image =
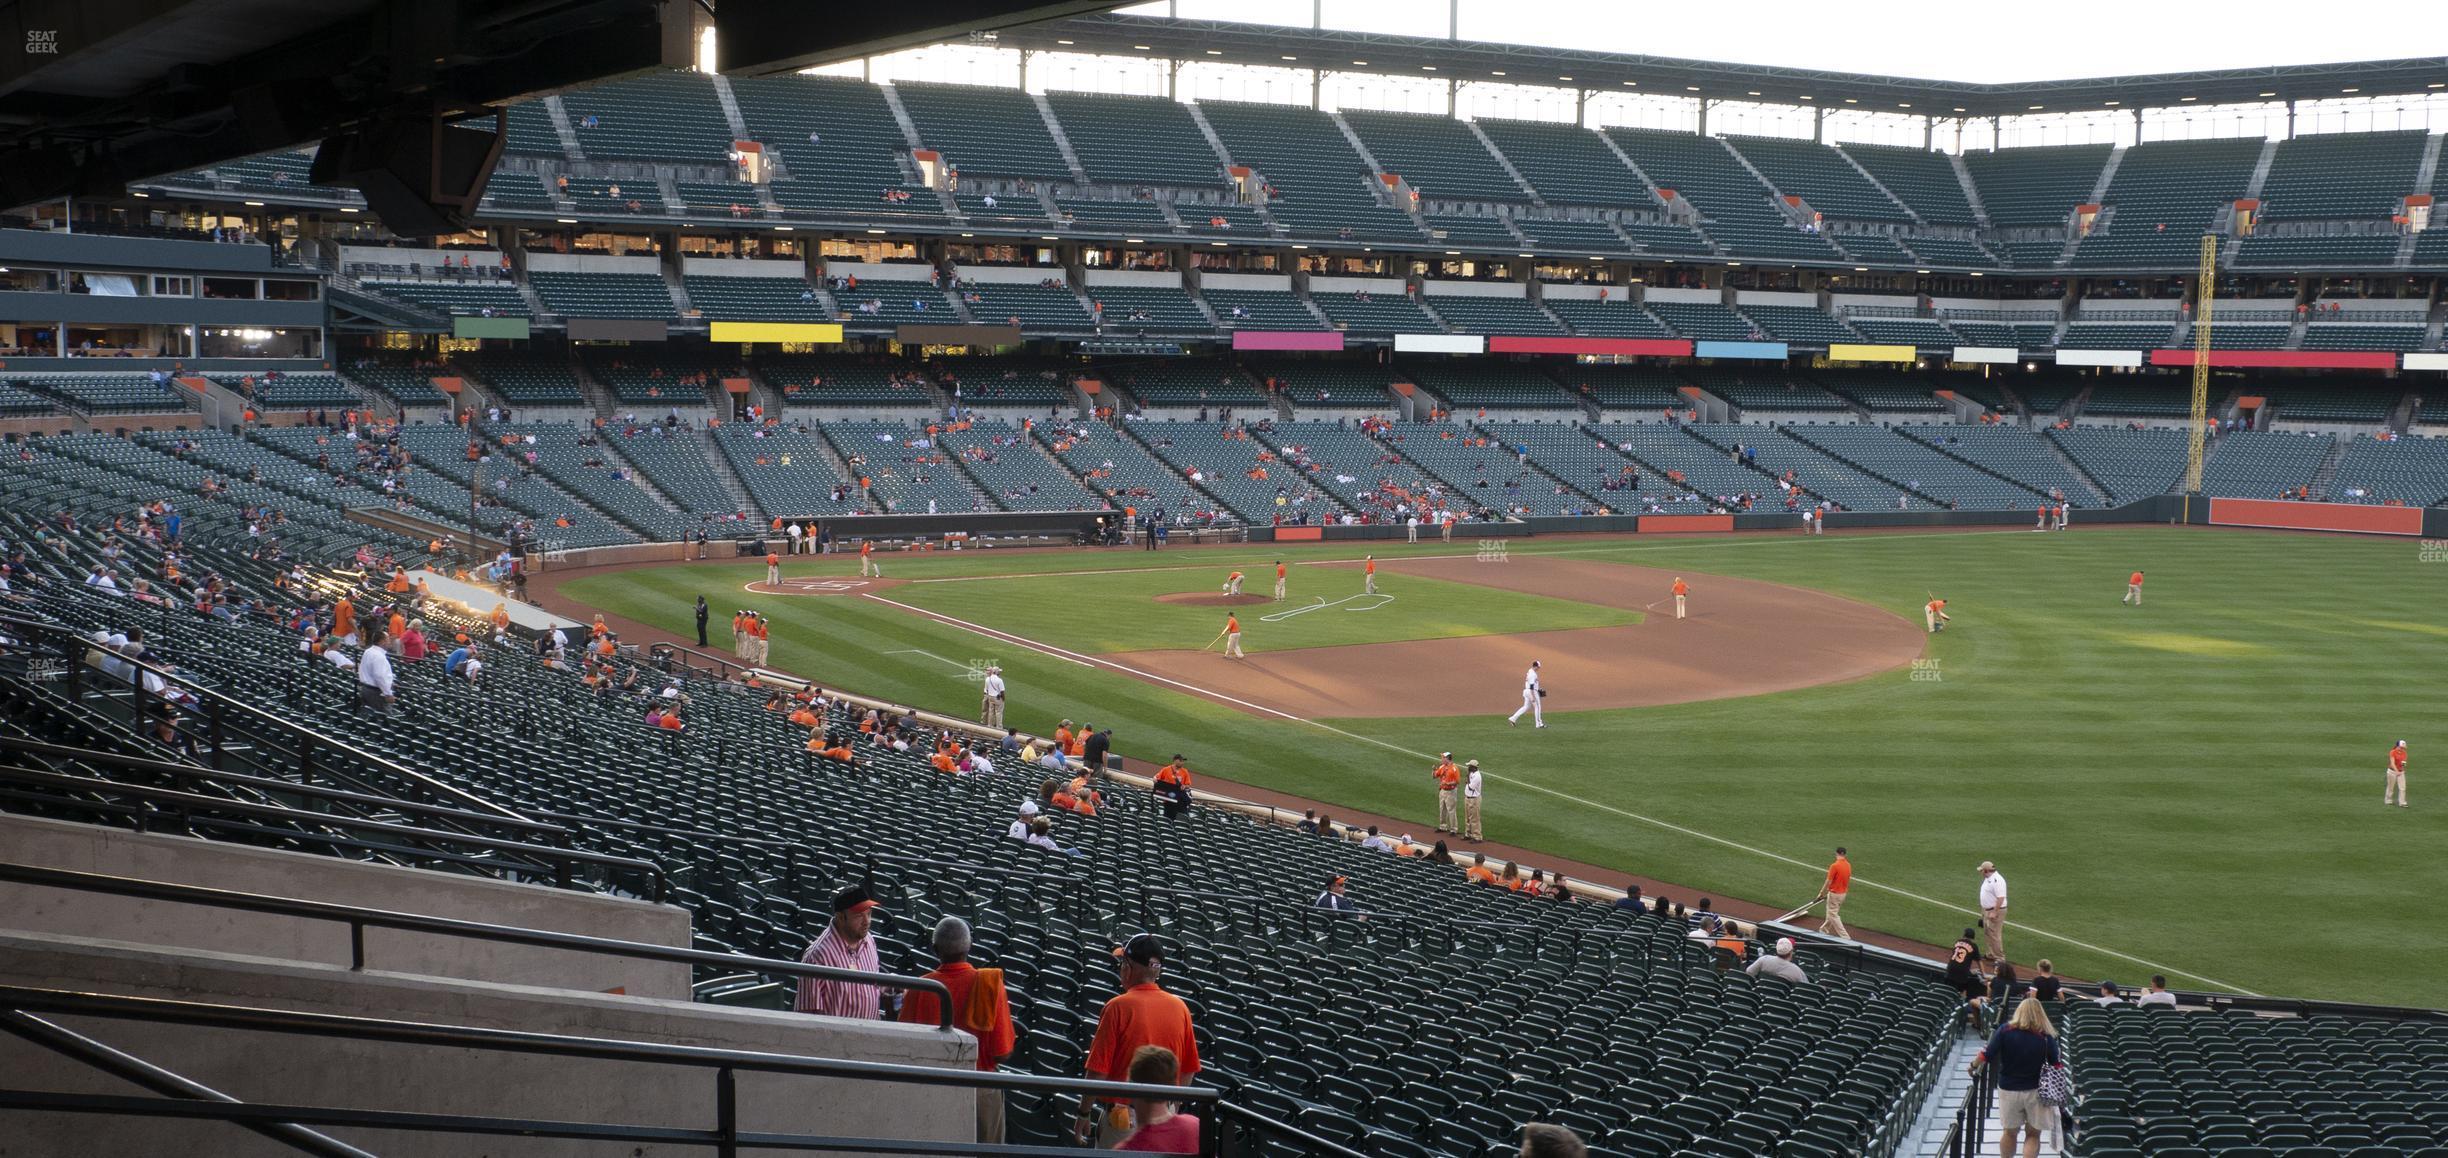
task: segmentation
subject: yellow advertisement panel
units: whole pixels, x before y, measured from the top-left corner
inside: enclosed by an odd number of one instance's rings
[[[1873,362],[1914,362],[1917,357],[1916,347],[1911,345],[1831,344],[1827,356],[1830,361]]]
[[[724,322],[715,320],[710,327],[710,341],[726,343],[839,343],[843,341],[843,326],[835,323]]]

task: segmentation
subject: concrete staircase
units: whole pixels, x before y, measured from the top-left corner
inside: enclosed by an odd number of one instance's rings
[[[561,100],[556,96],[546,98],[545,107],[556,134],[568,159],[581,162],[587,160],[586,155],[575,133],[574,127]],[[548,188],[552,182],[547,181]]]
[[[2349,444],[2348,440],[2331,434],[2331,444],[2308,484],[2309,496],[2313,501],[2327,501],[2330,497],[2332,487],[2336,479],[2341,461]]]
[[[756,513],[759,509],[719,445],[711,430],[701,429],[690,432],[698,440],[716,478],[721,483],[735,510]]]
[[[1916,210],[1902,198],[1889,189],[1853,156],[1838,147],[1834,151],[1844,158],[1853,169],[1872,186],[1886,196],[1902,210],[1917,224],[1926,224]]]
[[[727,77],[716,72],[711,77],[717,97],[734,140],[752,140],[742,112],[736,102],[735,95]]]
[[[1537,190],[1528,182],[1526,178],[1473,120],[1461,122],[1524,192],[1533,204],[1544,207],[1546,203]]]
[[[2044,430],[2037,435],[2054,455],[2069,471],[2072,475],[2081,481],[2099,503],[2108,504],[2115,500],[2097,478],[2064,450],[2054,438],[2049,437]]]
[[[1959,154],[1944,154],[1959,183],[1980,227],[1986,230],[1992,226],[1978,188]]]
[[[1029,98],[1041,117],[1075,181],[1082,185],[1089,183],[1090,178],[1046,98],[1040,94],[1030,94]],[[1051,214],[1052,206],[1049,199],[1048,209]]]

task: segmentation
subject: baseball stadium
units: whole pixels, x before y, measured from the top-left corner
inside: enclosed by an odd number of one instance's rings
[[[1582,2],[965,3],[848,13],[771,0],[460,3],[21,0],[25,54],[0,60],[0,1155],[1014,1155],[1110,1150],[1267,1158],[2037,1158],[2388,1158],[2448,1154],[2448,1004],[2441,805],[2414,765],[2448,744],[2448,415],[2425,403],[2448,369],[2448,38],[2396,11],[2393,60],[2359,37],[2203,30],[2145,5],[2118,44],[2003,12],[1948,16],[2029,51],[1941,52],[1934,35],[1737,37],[1723,19]]]

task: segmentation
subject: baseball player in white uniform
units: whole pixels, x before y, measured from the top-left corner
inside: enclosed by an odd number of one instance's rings
[[[1516,725],[1521,715],[1528,712],[1532,717],[1536,728],[1544,728],[1542,700],[1545,694],[1541,682],[1540,662],[1533,660],[1526,672],[1521,705],[1508,719],[1508,725]]]

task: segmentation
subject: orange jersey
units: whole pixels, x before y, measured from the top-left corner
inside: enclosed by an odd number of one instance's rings
[[[1233,580],[1239,580],[1244,577],[1243,572],[1237,571],[1230,572],[1229,578]]]
[[[1237,634],[1241,631],[1237,621],[1237,616],[1228,615],[1228,622],[1225,630],[1229,634]]]
[[[1286,578],[1286,570],[1285,566],[1279,563],[1275,569],[1276,577],[1280,580]]]
[[[1450,760],[1441,763],[1434,769],[1433,774],[1441,790],[1451,790],[1457,788],[1462,778],[1459,770]]]
[[[1688,586],[1685,582],[1678,580],[1673,584],[1672,593],[1678,596],[1688,595]]]
[[[1933,599],[1926,606],[1926,610],[1932,613],[1936,613],[1943,612],[1946,605],[1946,601],[1937,599]]]
[[[1372,558],[1365,563],[1365,573],[1369,574],[1373,574],[1376,569],[1376,565]]]
[[[2391,748],[2388,757],[2388,767],[2391,772],[2403,773],[2407,764],[2407,750],[2403,748]]]
[[[1177,764],[1169,764],[1158,770],[1153,781],[1158,784],[1169,784],[1184,788],[1190,787],[1191,775],[1187,769]]]
[[[2144,574],[2140,571],[2136,571],[2129,577],[2129,586],[2139,586],[2143,584],[2144,580]]]
[[[1832,894],[1841,894],[1848,891],[1852,872],[1848,858],[1839,857],[1829,867],[1826,880],[1826,891]]]
[[[872,554],[873,547],[871,543],[862,543],[860,551],[862,556],[867,556]]]
[[[780,559],[779,555],[774,553],[769,553],[766,557],[766,562],[769,567],[778,566]]]

